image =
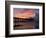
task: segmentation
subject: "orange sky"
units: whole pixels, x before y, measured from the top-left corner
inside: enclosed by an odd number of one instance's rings
[[[19,11],[15,11],[14,16],[15,17],[21,18],[25,18],[34,17],[35,15],[34,11],[32,10],[17,10]]]

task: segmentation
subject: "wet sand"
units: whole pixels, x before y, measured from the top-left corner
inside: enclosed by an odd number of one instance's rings
[[[14,26],[14,29],[34,29],[35,28],[34,24],[35,26],[35,22],[31,21],[33,22],[16,22]]]

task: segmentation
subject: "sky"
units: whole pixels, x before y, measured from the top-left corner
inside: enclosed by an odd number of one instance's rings
[[[13,16],[15,17],[22,18],[26,18],[33,17],[31,18],[35,17],[35,12],[37,12],[39,11],[35,9],[31,9],[19,8],[14,8],[13,11]]]

